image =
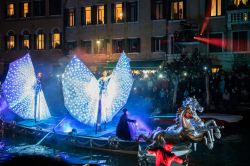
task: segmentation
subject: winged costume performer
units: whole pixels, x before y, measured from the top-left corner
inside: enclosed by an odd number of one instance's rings
[[[45,98],[42,90],[37,91],[37,80],[32,62],[29,54],[26,54],[25,56],[11,63],[9,69],[7,76],[2,86],[4,95],[8,103],[10,109],[19,116],[24,119],[28,119],[43,120],[51,117]]]
[[[96,125],[98,116],[98,110],[102,109],[101,110],[101,117],[100,119],[101,123],[106,122],[110,122],[115,115],[126,103],[130,93],[133,83],[133,79],[130,67],[130,61],[124,52],[123,52],[115,68],[112,73],[109,77],[105,79],[101,79],[97,80],[95,77],[83,62],[78,58],[75,55],[67,66],[63,75],[62,80],[64,99],[65,105],[71,115],[79,121],[84,124],[93,126]]]

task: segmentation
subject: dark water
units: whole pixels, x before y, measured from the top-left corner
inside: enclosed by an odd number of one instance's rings
[[[126,155],[107,153],[100,151],[89,150],[66,149],[63,146],[59,148],[60,147],[55,147],[37,146],[33,145],[36,143],[33,141],[28,139],[24,139],[2,138],[0,142],[0,164],[1,164],[15,156],[26,155],[43,155],[45,156],[63,160],[73,165],[80,165],[88,163],[92,164],[105,165],[119,165],[124,166],[129,164],[130,165],[137,165],[137,156],[133,155]]]
[[[129,155],[109,153],[101,152],[102,151],[85,150],[67,149],[60,147],[30,146],[29,145],[35,144],[34,140],[29,139],[25,138],[14,138],[11,136],[7,138],[3,136],[0,142],[0,164],[11,158],[19,153],[19,155],[24,154],[35,154],[48,156],[61,159],[66,161],[72,164],[79,164],[92,163],[94,164],[116,166],[116,165],[123,166],[132,166],[141,165],[138,162],[137,156],[133,155]],[[240,165],[245,166],[250,165],[248,160],[250,160],[249,145],[250,137],[249,130],[247,126],[250,121],[249,116],[244,115],[244,120],[239,123],[226,126],[225,127],[222,132],[223,136],[222,139],[217,141],[213,150],[208,150],[203,144],[198,144],[197,149],[187,156],[188,165],[193,166],[236,166]]]

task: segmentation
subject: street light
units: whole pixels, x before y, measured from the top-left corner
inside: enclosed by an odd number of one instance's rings
[[[183,74],[185,77],[189,74],[185,71],[184,70]]]
[[[98,52],[99,55],[99,47],[101,42],[99,41],[101,40],[98,40],[96,41]]]

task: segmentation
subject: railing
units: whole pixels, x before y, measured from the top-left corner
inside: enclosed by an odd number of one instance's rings
[[[229,28],[231,29],[231,25],[234,24],[249,24],[250,22],[250,9],[239,9],[237,10],[231,10],[227,11],[227,23]]]

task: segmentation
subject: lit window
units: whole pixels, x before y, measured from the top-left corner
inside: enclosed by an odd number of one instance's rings
[[[13,16],[14,16],[14,4],[8,4],[7,12],[7,16],[10,16],[8,17]]]
[[[104,24],[104,6],[98,6],[97,9],[97,19],[98,17],[97,23],[100,24]]]
[[[39,50],[46,48],[44,46],[44,34],[41,32],[37,34],[36,39],[36,48]]]
[[[86,22],[85,23],[87,24],[85,25],[91,24],[91,7],[87,7],[85,8],[85,12],[86,18],[85,16],[86,20],[85,19]]]
[[[221,8],[221,0],[211,0],[211,16],[221,16],[222,13]]]
[[[122,5],[120,2],[119,4],[115,4],[115,19],[116,23],[122,22],[123,20],[123,18]]]
[[[27,3],[23,3],[23,16],[26,17],[27,17],[27,15],[29,12],[29,4]]]
[[[15,37],[13,32],[9,32],[8,36],[7,37],[7,49],[10,50],[15,48]]]
[[[71,27],[75,26],[75,13],[74,9],[70,9],[72,10],[69,10],[69,22],[68,26]]]
[[[59,48],[61,44],[59,43],[61,43],[60,39],[61,41],[61,37],[60,33],[56,32],[58,33],[53,33],[52,38],[52,47],[55,48]]]
[[[29,49],[30,47],[30,43],[29,34],[26,30],[23,35],[23,42],[22,40],[23,47],[21,48]]]
[[[183,19],[183,9],[184,9],[183,5],[183,1],[178,1],[180,2],[172,2],[171,9],[171,19],[174,20],[179,20]]]
[[[105,39],[99,39],[97,40],[96,41],[94,47],[94,52],[97,54],[106,54],[107,52],[107,43]]]
[[[234,4],[237,6],[239,6],[242,2],[242,4],[247,5],[248,2],[249,4],[248,0],[234,0]]]

